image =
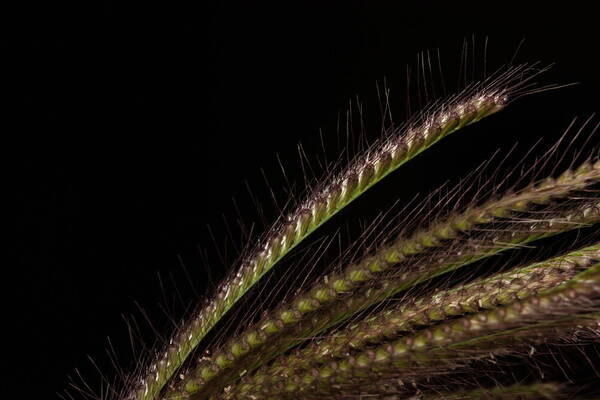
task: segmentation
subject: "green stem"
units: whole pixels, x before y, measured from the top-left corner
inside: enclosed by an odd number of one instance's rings
[[[463,390],[434,394],[424,394],[418,398],[421,400],[476,400],[480,399],[493,400],[541,400],[545,399],[549,400],[553,399],[562,398],[562,394],[565,393],[565,386],[555,383],[534,383],[530,384],[518,384],[507,386],[499,386],[491,388],[479,388],[471,390]]]
[[[364,350],[351,357],[328,363],[303,374],[272,374],[268,371],[245,377],[241,382],[233,386],[223,397],[227,399],[245,398],[250,395],[289,397],[293,392],[294,398],[301,397],[306,393],[326,395],[331,389],[337,393],[346,386],[356,388],[361,381],[368,385],[374,380],[381,384],[382,378],[388,375],[395,379],[411,377],[424,378],[427,371],[438,368],[445,371],[478,358],[518,351],[525,344],[562,335],[563,331],[558,327],[568,329],[582,325],[597,326],[599,313],[579,314],[582,310],[589,313],[594,307],[591,299],[600,296],[600,263],[596,263],[564,284],[522,301],[518,301],[505,306],[448,321],[371,349]]]
[[[144,375],[138,380],[139,384],[125,398],[131,400],[152,400],[207,334],[233,305],[272,267],[310,234],[334,215],[390,173],[441,139],[465,126],[475,122],[504,108],[507,98],[532,77],[527,66],[517,66],[507,70],[504,75],[472,86],[439,107],[405,129],[393,131],[391,137],[378,144],[326,185],[309,195],[304,203],[282,223],[276,225],[254,251],[242,261],[235,274],[225,280],[211,301],[196,312],[190,320],[170,341],[162,356],[152,363]]]
[[[519,267],[491,277],[422,297],[407,305],[403,303],[397,307],[384,310],[344,329],[318,342],[313,342],[296,354],[278,358],[274,365],[269,368],[272,373],[279,367],[288,374],[298,373],[300,369],[308,369],[314,365],[345,356],[368,345],[396,337],[402,332],[409,332],[418,327],[422,328],[459,315],[473,313],[509,304],[517,300],[523,300],[537,293],[554,287],[573,277],[578,271],[600,260],[600,243],[589,247],[524,267]]]

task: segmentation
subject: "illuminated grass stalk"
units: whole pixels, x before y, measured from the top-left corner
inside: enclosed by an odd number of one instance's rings
[[[289,356],[278,359],[271,369],[282,368],[308,369],[313,365],[344,356],[369,344],[380,342],[416,328],[428,326],[445,319],[509,304],[517,300],[523,300],[541,291],[549,289],[571,278],[580,270],[600,260],[600,243],[586,248],[524,267],[518,267],[504,273],[497,274],[491,277],[477,280],[471,283],[423,297],[407,304],[403,303],[394,308],[384,310],[344,329],[320,341],[309,344],[307,348]]]
[[[538,71],[533,71],[524,65],[509,68],[504,72],[473,85],[443,103],[438,103],[420,115],[403,129],[393,129],[385,140],[377,144],[337,176],[311,193],[301,205],[282,222],[275,225],[261,242],[241,262],[235,273],[223,282],[213,297],[195,313],[186,325],[170,340],[168,345],[137,381],[136,385],[124,398],[131,400],[153,400],[191,352],[231,307],[268,271],[283,257],[316,229],[343,208],[387,175],[447,135],[496,112],[504,108],[511,96],[517,96],[524,86]]]
[[[600,340],[600,312],[570,315],[558,319],[530,324],[520,328],[510,329],[491,335],[485,335],[477,340],[467,341],[445,347],[432,348],[421,353],[411,350],[404,360],[398,362],[399,366],[391,364],[376,368],[375,362],[379,348],[370,349],[358,355],[360,359],[352,357],[337,363],[333,363],[299,376],[249,376],[229,388],[222,394],[211,399],[229,400],[250,398],[264,400],[289,399],[316,400],[324,398],[333,399],[343,399],[359,397],[385,397],[386,393],[397,395],[404,392],[406,398],[413,400],[414,390],[422,382],[427,382],[433,378],[442,379],[459,371],[470,374],[469,364],[476,361],[483,362],[489,360],[495,365],[497,357],[504,355],[517,355],[526,356],[535,352],[535,346],[546,344],[569,344],[569,338],[582,336],[594,342]],[[393,342],[382,346],[388,351],[394,352],[392,345],[400,345]],[[340,372],[339,368],[344,368],[345,376]],[[304,385],[314,385],[304,389]],[[340,379],[333,381],[339,375]]]
[[[280,306],[261,320],[258,324],[230,340],[209,358],[202,360],[197,368],[184,379],[183,388],[189,395],[214,390],[244,370],[255,367],[290,347],[293,338],[314,336],[324,329],[374,303],[424,280],[524,243],[578,227],[576,224],[568,223],[550,228],[538,225],[521,236],[513,230],[504,240],[483,241],[483,248],[463,250],[461,255],[437,265],[422,265],[418,268],[402,270],[401,275],[388,280],[379,288],[370,287],[355,297],[353,304],[346,294],[363,288],[367,282],[383,276],[399,264],[414,257],[426,249],[442,246],[482,225],[508,219],[533,208],[547,204],[553,200],[568,197],[570,193],[587,188],[600,180],[600,161],[583,163],[578,169],[564,171],[557,179],[547,178],[515,193],[508,193],[498,199],[492,199],[479,206],[472,206],[461,212],[456,212],[407,237],[400,237],[380,248],[373,254],[317,282],[310,290],[297,296],[288,303]],[[167,397],[173,397],[179,389],[171,391]],[[222,380],[219,385],[211,382],[216,379]],[[320,314],[315,318],[310,317],[315,313]],[[253,359],[249,353],[257,354]],[[344,294],[341,305],[339,298]],[[593,224],[596,217],[591,216]]]
[[[557,330],[558,336],[553,335],[554,330],[566,322],[567,329],[582,329],[576,325],[596,327],[600,321],[599,304],[592,300],[600,297],[600,263],[596,263],[564,284],[524,300],[490,310],[481,312],[437,325],[335,362],[331,362],[300,375],[272,375],[268,373],[249,376],[228,390],[222,397],[226,399],[241,399],[253,394],[265,397],[276,396],[286,398],[292,393],[295,398],[302,398],[305,393],[323,395],[343,392],[344,387],[351,387],[354,391],[363,381],[368,386],[374,379],[379,385],[386,376],[392,376],[396,379],[415,378],[423,379],[428,372],[440,368],[450,368],[476,358],[487,357],[491,354],[503,354],[517,351],[520,347],[513,342],[518,341],[521,345],[564,335],[562,330]],[[509,347],[505,341],[512,342]]]

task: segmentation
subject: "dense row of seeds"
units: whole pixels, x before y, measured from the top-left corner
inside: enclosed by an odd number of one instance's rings
[[[458,287],[422,297],[412,302],[403,302],[397,307],[384,310],[344,329],[318,342],[313,342],[304,349],[286,357],[280,358],[269,368],[270,372],[293,374],[292,370],[307,369],[313,365],[344,356],[369,344],[377,343],[397,336],[401,333],[428,326],[448,318],[492,308],[530,297],[540,291],[547,290],[571,278],[581,269],[589,266],[593,263],[600,261],[600,245],[595,245],[525,267],[521,267]]]
[[[493,364],[501,356],[510,354],[525,357],[531,353],[535,354],[537,345],[557,344],[562,347],[576,342],[583,343],[600,339],[600,312],[586,314],[567,316],[560,319],[528,325],[518,329],[509,329],[498,334],[486,335],[475,341],[467,341],[469,346],[449,346],[450,350],[441,347],[432,349],[430,353],[417,353],[410,349],[412,359],[405,360],[402,366],[390,365],[375,372],[370,369],[374,364],[367,364],[363,359],[358,366],[355,358],[350,358],[350,364],[355,368],[354,373],[345,377],[346,382],[333,382],[328,374],[337,375],[339,365],[348,369],[349,363],[333,364],[322,372],[324,376],[318,376],[321,372],[315,369],[310,372],[316,377],[314,382],[304,376],[296,378],[293,384],[282,378],[261,380],[256,382],[262,386],[254,391],[247,386],[241,388],[244,394],[238,394],[240,384],[228,387],[222,395],[212,398],[216,400],[251,399],[269,400],[290,399],[315,400],[325,398],[345,400],[362,396],[367,397],[386,398],[386,394],[397,396],[392,399],[402,398],[413,400],[415,388],[426,388],[428,380],[450,375],[459,371],[468,373],[470,364],[476,361],[482,362],[489,361]],[[304,381],[320,385],[302,391],[297,389]],[[374,353],[371,349],[368,353],[372,358]]]

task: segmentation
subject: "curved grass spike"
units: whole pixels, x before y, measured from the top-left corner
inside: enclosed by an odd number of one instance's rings
[[[543,224],[539,221],[524,229],[524,234],[515,236],[513,230],[509,230],[505,236],[493,237],[499,243],[495,244],[492,240],[486,246],[485,252],[478,248],[471,249],[470,254],[468,250],[462,249],[463,256],[459,257],[460,262],[454,261],[450,264],[455,266],[465,264],[472,260],[495,254],[502,250],[513,247],[519,243],[523,243],[553,234],[579,227],[583,224],[589,224],[597,222],[599,218],[597,208],[600,204],[593,204],[579,211],[563,214],[564,221],[558,223],[557,214]],[[385,286],[377,290],[373,288],[367,289],[367,294],[358,295],[343,302],[338,302],[332,313],[337,316],[346,314],[351,315],[376,301],[384,298],[393,293],[397,285],[388,281]],[[262,354],[267,353],[275,354],[284,350],[290,346],[291,338],[315,336],[315,331],[324,329],[332,318],[327,314],[320,313],[308,321],[308,324],[293,324],[294,329],[286,333],[287,339],[283,339],[283,343],[276,344],[264,349]],[[250,330],[249,334],[253,340],[258,340],[262,336]],[[552,230],[548,231],[545,224],[554,220]],[[188,382],[197,382],[197,378],[192,375],[187,378]],[[266,336],[262,335],[263,340],[267,341]],[[278,348],[275,352],[272,347]],[[247,350],[247,346],[242,347]],[[480,245],[486,242],[482,241]]]
[[[376,358],[380,350],[394,352],[394,345],[400,346],[400,341],[388,343],[377,348],[370,349],[358,355],[360,359],[352,357],[319,369],[314,369],[301,376],[258,376],[250,375],[238,383],[227,388],[225,392],[213,399],[218,400],[240,400],[250,398],[257,400],[275,400],[294,399],[313,400],[326,398],[331,399],[344,399],[363,396],[367,398],[377,395],[379,399],[387,393],[395,395],[406,393],[407,397],[413,400],[414,388],[423,382],[425,387],[431,378],[442,379],[459,371],[469,374],[469,363],[489,359],[494,364],[497,357],[504,355],[515,355],[525,357],[535,351],[534,346],[546,344],[577,345],[572,339],[584,338],[578,343],[597,342],[600,338],[600,312],[570,315],[553,320],[530,324],[516,329],[508,329],[492,335],[485,335],[477,339],[445,347],[441,346],[428,349],[413,349],[399,361],[389,356],[387,365],[382,365],[386,360]],[[377,360],[380,365],[377,371],[372,370]],[[307,387],[318,383],[319,387]]]
[[[287,253],[327,220],[387,175],[447,135],[496,112],[504,108],[510,98],[523,94],[525,84],[540,72],[524,65],[509,68],[504,72],[472,85],[459,94],[442,103],[435,104],[403,129],[393,129],[388,133],[389,137],[377,144],[340,174],[310,194],[302,204],[281,223],[275,225],[270,232],[248,256],[242,260],[236,272],[222,283],[213,298],[196,312],[190,320],[169,342],[167,347],[139,380],[137,385],[124,397],[129,400],[153,400],[170,378],[186,359],[190,353],[223,316],[242,296],[251,287]]]
[[[386,287],[378,289],[369,288],[364,301],[358,300],[349,306],[347,293],[363,287],[366,282],[382,276],[388,271],[426,249],[441,246],[444,241],[455,239],[481,225],[505,219],[560,198],[566,197],[574,191],[582,190],[600,181],[600,161],[583,163],[576,170],[567,170],[556,179],[547,178],[516,193],[509,193],[497,199],[490,200],[479,206],[471,207],[462,212],[457,212],[407,237],[400,237],[389,244],[379,248],[375,253],[345,268],[340,272],[321,279],[310,289],[268,314],[257,324],[229,341],[211,357],[200,362],[195,371],[184,379],[184,391],[201,399],[201,393],[215,390],[244,370],[252,369],[288,348],[293,338],[314,336],[324,329],[374,303],[424,280],[523,243],[549,235],[531,232],[520,238],[511,233],[510,237],[496,244],[490,243],[491,249],[470,251],[451,262],[447,260],[442,265],[430,266],[428,271],[417,269],[403,271],[402,276],[389,280]],[[568,224],[552,233],[557,233],[577,227]],[[311,324],[311,314],[320,313],[317,324]],[[257,358],[248,358],[249,351],[258,354]],[[168,398],[175,396],[177,389],[169,391]],[[278,339],[278,347],[273,344],[273,339]],[[212,382],[218,379],[225,381],[218,384]],[[338,305],[341,294],[343,304]],[[265,345],[270,345],[272,349],[266,350]]]
[[[453,367],[477,358],[487,357],[491,354],[503,354],[517,351],[518,346],[506,346],[505,340],[525,343],[554,337],[550,332],[558,327],[582,329],[578,326],[597,326],[600,322],[600,263],[596,263],[563,284],[522,301],[518,301],[502,307],[451,320],[390,342],[365,350],[344,359],[328,363],[302,374],[253,374],[232,387],[223,395],[223,399],[261,398],[275,396],[287,399],[292,392],[294,398],[301,398],[306,394],[328,395],[333,389],[338,393],[346,386],[356,389],[361,381],[369,385],[374,379],[379,383],[388,375],[396,379],[409,378],[425,379],[423,366],[430,369]]]
[[[289,375],[292,364],[296,371],[309,368],[314,365],[345,356],[351,352],[370,344],[377,343],[397,336],[401,333],[428,326],[440,321],[458,316],[509,304],[517,300],[523,300],[537,293],[554,287],[573,277],[578,271],[596,262],[600,262],[600,243],[524,267],[518,267],[504,273],[497,274],[491,277],[477,280],[471,283],[425,296],[407,304],[402,303],[397,307],[384,310],[344,329],[318,342],[313,342],[304,349],[285,357],[279,357],[269,370],[274,371],[280,366],[281,370],[286,369]]]
[[[477,312],[481,309],[490,309],[532,296],[539,291],[551,288],[567,280],[580,270],[600,260],[600,243],[592,246],[525,267],[519,268],[465,285],[421,298],[410,304],[384,310],[320,341],[311,343],[308,347],[286,356],[280,357],[262,373],[277,375],[292,376],[319,364],[339,358],[345,357],[353,351],[359,350],[367,345],[383,341],[397,336],[404,331],[410,331],[417,327],[423,328],[436,322],[463,314]]]

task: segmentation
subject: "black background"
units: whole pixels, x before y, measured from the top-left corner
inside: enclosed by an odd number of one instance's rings
[[[129,342],[122,315],[139,314],[135,302],[141,304],[160,331],[167,322],[156,303],[164,299],[158,273],[166,283],[173,277],[186,304],[197,296],[188,287],[189,280],[200,294],[208,285],[200,249],[206,252],[214,280],[224,271],[215,249],[227,253],[230,263],[240,241],[234,222],[230,239],[220,217],[237,218],[231,198],[237,198],[245,223],[260,221],[246,191],[246,181],[263,204],[267,221],[276,215],[261,175],[263,168],[278,199],[286,198],[283,186],[275,154],[280,154],[290,179],[302,187],[302,173],[297,164],[296,144],[302,140],[309,152],[319,152],[319,128],[328,138],[337,138],[336,120],[357,93],[368,106],[377,104],[375,82],[387,79],[400,116],[405,106],[402,87],[406,79],[405,65],[414,65],[418,51],[439,48],[447,59],[447,80],[454,80],[463,41],[475,35],[478,46],[489,36],[489,62],[510,60],[523,38],[518,60],[557,64],[542,83],[581,83],[576,86],[525,98],[510,109],[447,141],[399,173],[407,193],[430,190],[444,180],[467,172],[499,147],[507,148],[517,140],[526,145],[541,136],[557,137],[575,116],[587,117],[596,110],[600,91],[597,15],[590,2],[531,3],[481,2],[381,2],[377,1],[307,2],[101,2],[21,4],[18,9],[4,9],[0,48],[2,64],[2,120],[9,196],[16,196],[16,205],[7,212],[15,219],[16,263],[6,264],[2,281],[7,313],[3,323],[11,338],[7,350],[17,350],[20,360],[8,365],[18,375],[1,383],[4,391],[23,390],[21,398],[53,398],[69,384],[66,375],[78,368],[93,385],[97,376],[86,355],[96,358],[109,377],[113,372],[103,357],[109,335],[127,367]],[[217,242],[214,246],[206,226],[211,225]],[[470,59],[481,66],[481,52]]]

